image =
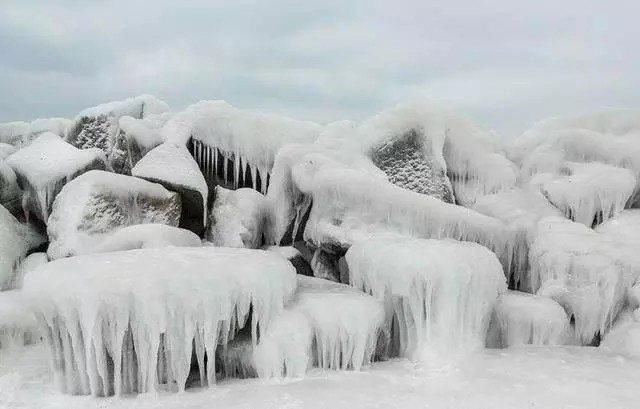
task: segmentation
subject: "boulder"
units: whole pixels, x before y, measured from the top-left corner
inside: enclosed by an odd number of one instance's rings
[[[0,205],[4,206],[8,210],[15,215],[19,213],[21,209],[21,192],[18,185],[16,176],[14,171],[4,160],[0,159]]]
[[[55,200],[47,229],[50,240],[48,254],[50,259],[54,259],[92,252],[96,244],[96,240],[123,227],[141,224],[163,224],[176,227],[180,221],[181,204],[179,195],[166,189],[161,185],[133,177],[95,170],[88,172],[68,183]]]
[[[159,183],[169,190],[179,193],[182,200],[182,212],[179,226],[190,230],[199,235],[203,233],[205,228],[208,193],[208,187],[204,177],[197,164],[186,147],[169,143],[164,143],[153,149],[139,161],[131,171],[132,175],[149,181]]]
[[[20,150],[9,157],[7,162],[13,169],[17,177],[18,185],[24,190],[23,207],[26,211],[34,214],[39,219],[46,224],[53,201],[64,185],[77,176],[89,170],[96,169],[105,169],[106,165],[104,156],[98,149],[80,150],[67,143],[58,136],[52,133],[46,132],[40,136],[27,147]]]
[[[265,197],[260,193],[250,188],[243,188],[232,191],[216,185],[215,192],[215,199],[209,217],[209,225],[205,234],[205,239],[220,247],[235,247],[258,248],[262,246],[264,226],[267,208]]]
[[[28,145],[34,140],[44,133],[49,132],[53,133],[61,137],[65,136],[68,129],[71,125],[72,121],[64,118],[50,118],[48,119],[37,119],[30,123],[19,121],[0,124],[0,143],[11,145],[19,149]]]

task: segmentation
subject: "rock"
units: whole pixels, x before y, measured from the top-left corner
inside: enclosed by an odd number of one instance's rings
[[[168,105],[152,96],[144,95],[133,98],[103,104],[82,111],[75,120],[67,135],[67,141],[79,149],[97,148],[102,150],[109,159],[111,159],[117,137],[120,131],[119,118],[126,116],[140,119],[152,114],[160,114],[169,111]]]
[[[292,246],[267,246],[265,250],[276,252],[289,260],[296,270],[296,274],[307,276],[313,276],[313,271],[307,260],[298,249]]]
[[[262,194],[250,188],[243,188],[233,191],[216,185],[214,202],[209,217],[209,226],[205,234],[205,238],[216,246],[227,247],[235,247],[258,248],[262,246],[266,211],[266,199]]]
[[[411,130],[401,137],[372,148],[370,156],[374,164],[386,173],[390,182],[396,185],[415,192],[429,195],[452,204],[454,201],[451,183],[446,175],[446,171],[440,168],[434,159],[429,144],[425,144],[424,137],[420,136],[416,130]]]
[[[181,212],[181,202],[178,194],[167,190],[161,185],[133,177],[101,171],[90,171],[75,179],[66,185],[55,200],[47,229],[51,242],[48,251],[49,258],[53,259],[91,252],[96,244],[96,239],[123,227],[139,224],[153,223],[178,226]]]
[[[28,253],[32,249],[38,246],[44,242],[45,238],[41,235],[30,225],[21,223],[6,209],[0,205],[0,290],[9,289],[14,288],[16,270],[19,266],[22,260]]]
[[[179,193],[182,200],[182,212],[179,226],[200,235],[204,232],[206,220],[206,211],[208,195],[208,186],[197,164],[185,147],[169,143],[165,143],[153,149],[138,162],[132,170],[132,175],[149,181],[159,183],[169,190]]]
[[[23,200],[23,208],[34,215],[46,224],[52,204],[56,196],[66,183],[88,170],[97,169],[105,169],[106,165],[104,156],[98,149],[81,150],[72,146],[53,133],[46,132],[40,136],[27,147],[20,150],[9,157],[7,162],[15,172],[18,184],[25,193]]]

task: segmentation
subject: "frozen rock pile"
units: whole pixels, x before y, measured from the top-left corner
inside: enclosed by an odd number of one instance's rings
[[[0,307],[0,349],[42,341],[48,344],[57,383],[65,393],[105,396],[204,386],[229,377],[298,378],[314,367],[326,370],[359,370],[393,357],[430,362],[453,359],[483,348],[508,348],[523,345],[597,345],[630,357],[640,357],[640,111],[607,111],[587,116],[545,120],[506,145],[463,117],[423,102],[400,105],[359,123],[344,121],[326,125],[241,110],[223,101],[202,101],[176,113],[153,96],[144,95],[83,110],[74,120],[52,119],[0,124]]]

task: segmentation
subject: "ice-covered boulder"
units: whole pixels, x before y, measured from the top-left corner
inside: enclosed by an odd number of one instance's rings
[[[0,348],[5,349],[13,347],[21,347],[39,341],[40,337],[40,332],[37,320],[33,313],[28,307],[26,300],[23,296],[22,292],[18,290],[0,291]]]
[[[412,130],[392,140],[386,142],[372,148],[370,153],[373,163],[387,174],[391,183],[401,187],[415,192],[429,195],[450,203],[454,202],[451,184],[446,174],[446,170],[440,167],[434,157],[431,144],[425,142],[425,138],[418,135],[417,130]]]
[[[101,171],[90,171],[73,180],[64,187],[56,199],[48,223],[47,230],[50,240],[48,255],[52,259],[93,252],[97,243],[108,237],[106,235],[124,227],[141,224],[163,224],[171,226],[178,226],[181,212],[180,198],[178,194],[167,190],[163,186],[138,178]]]
[[[491,251],[474,243],[445,240],[405,239],[381,237],[373,237],[355,243],[346,254],[350,284],[385,302],[387,314],[386,326],[391,335],[388,354],[427,359],[436,356],[446,356],[475,350],[483,347],[493,306],[498,296],[506,290],[506,281],[499,261]]]
[[[0,205],[0,290],[15,288],[16,278],[15,273],[20,264],[29,251],[44,242],[45,238],[37,232],[34,228],[27,224],[20,223],[7,209]]]
[[[202,246],[200,238],[194,233],[188,230],[163,224],[138,224],[120,228],[106,234],[93,236],[94,244],[91,246],[84,246],[88,253],[100,253],[147,248],[178,247],[198,247]]]
[[[259,334],[267,333],[271,323],[294,293],[296,282],[295,270],[287,260],[274,253],[258,250],[203,247],[197,248],[143,249],[81,256],[56,260],[40,267],[25,278],[24,292],[41,322],[50,350],[55,377],[64,392],[72,394],[108,395],[155,390],[164,380],[170,389],[184,390],[189,371],[199,374],[201,384],[215,384],[216,348],[224,348],[241,328],[247,327],[255,346]],[[197,364],[191,367],[194,351]]]
[[[494,307],[486,346],[502,348],[527,344],[538,345],[560,345],[569,341],[570,331],[569,319],[563,308],[552,299],[517,291],[510,291],[500,295]]]
[[[16,270],[13,279],[10,281],[8,286],[9,288],[18,289],[22,288],[23,284],[24,278],[28,273],[34,270],[40,266],[48,262],[48,257],[46,253],[42,252],[36,252],[30,254],[23,259]]]
[[[150,95],[143,95],[136,97],[107,103],[86,109],[79,113],[67,134],[67,142],[80,149],[97,148],[103,151],[110,160],[115,144],[116,138],[119,133],[119,119],[124,116],[129,116],[140,120],[148,115],[166,113],[169,109],[167,104]]]
[[[17,151],[17,148],[10,144],[0,142],[0,160],[4,160],[5,159],[9,156]]]
[[[48,119],[37,119],[30,123],[18,121],[14,122],[0,124],[0,143],[5,143],[21,148],[28,145],[39,136],[46,132],[51,132],[61,137],[65,136],[68,129],[71,125],[72,121],[64,118],[50,118]]]
[[[190,148],[194,156],[210,185],[220,185],[226,188],[251,187],[265,194],[276,153],[285,143],[311,143],[318,135],[322,127],[312,122],[300,121],[285,117],[240,110],[223,101],[201,101],[188,107],[183,111],[176,114],[166,123],[162,130],[165,140],[185,145],[191,140]]]
[[[272,324],[262,337],[254,353],[257,372],[260,377],[286,377],[293,378],[303,376],[309,367],[314,366],[325,369],[349,369],[358,370],[373,360],[378,340],[383,331],[385,318],[383,303],[364,293],[349,286],[311,277],[297,276],[298,284],[294,301],[279,315],[274,319]]]
[[[0,158],[0,204],[10,211],[13,214],[18,214],[22,208],[22,193],[19,187],[15,173],[11,167],[6,162],[6,161]]]
[[[205,234],[205,238],[216,246],[258,248],[262,246],[263,240],[263,231],[267,209],[265,197],[259,192],[250,188],[242,188],[235,190],[229,190],[217,185],[214,194],[215,199],[209,217],[209,226]]]
[[[18,183],[24,191],[23,206],[40,220],[46,223],[54,200],[64,185],[79,175],[93,169],[105,169],[106,165],[104,156],[98,149],[80,150],[67,143],[58,136],[52,133],[46,132],[40,136],[27,147],[22,149],[9,157],[7,162],[15,171]]]
[[[597,225],[613,217],[625,208],[626,204],[633,194],[636,187],[636,178],[631,170],[595,162],[587,163],[567,162],[562,169],[561,175],[541,184],[541,191],[555,207],[561,210],[566,217],[589,227]]]
[[[314,276],[313,271],[310,266],[308,262],[298,249],[292,246],[265,246],[265,250],[275,252],[281,255],[290,261],[293,266],[295,267],[297,274],[308,276]]]
[[[132,168],[136,165],[139,160],[151,150],[164,142],[164,136],[160,131],[162,127],[171,116],[171,113],[167,112],[160,114],[150,114],[140,119],[129,116],[123,116],[118,121],[118,131],[110,157],[110,162],[113,169],[116,173],[130,175]]]
[[[601,347],[622,355],[634,358],[640,358],[640,310],[636,310],[635,313],[626,313],[618,319],[610,332],[605,337]]]
[[[207,218],[207,212],[208,186],[196,162],[185,147],[169,143],[164,143],[153,149],[142,158],[132,169],[132,175],[149,181],[159,183],[169,190],[179,193],[182,201],[182,212],[179,226],[190,230],[199,235],[203,233]]]

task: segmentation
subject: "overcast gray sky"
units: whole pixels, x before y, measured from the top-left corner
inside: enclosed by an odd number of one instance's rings
[[[0,121],[23,120],[55,116],[73,117],[82,108],[143,93],[155,94],[177,109],[202,99],[224,99],[241,108],[260,109],[323,122],[341,119],[360,119],[403,100],[430,97],[507,136],[519,133],[537,120],[551,115],[576,113],[607,107],[640,107],[640,9],[639,0],[580,0],[350,1],[346,0],[210,1],[70,1],[0,0]]]

